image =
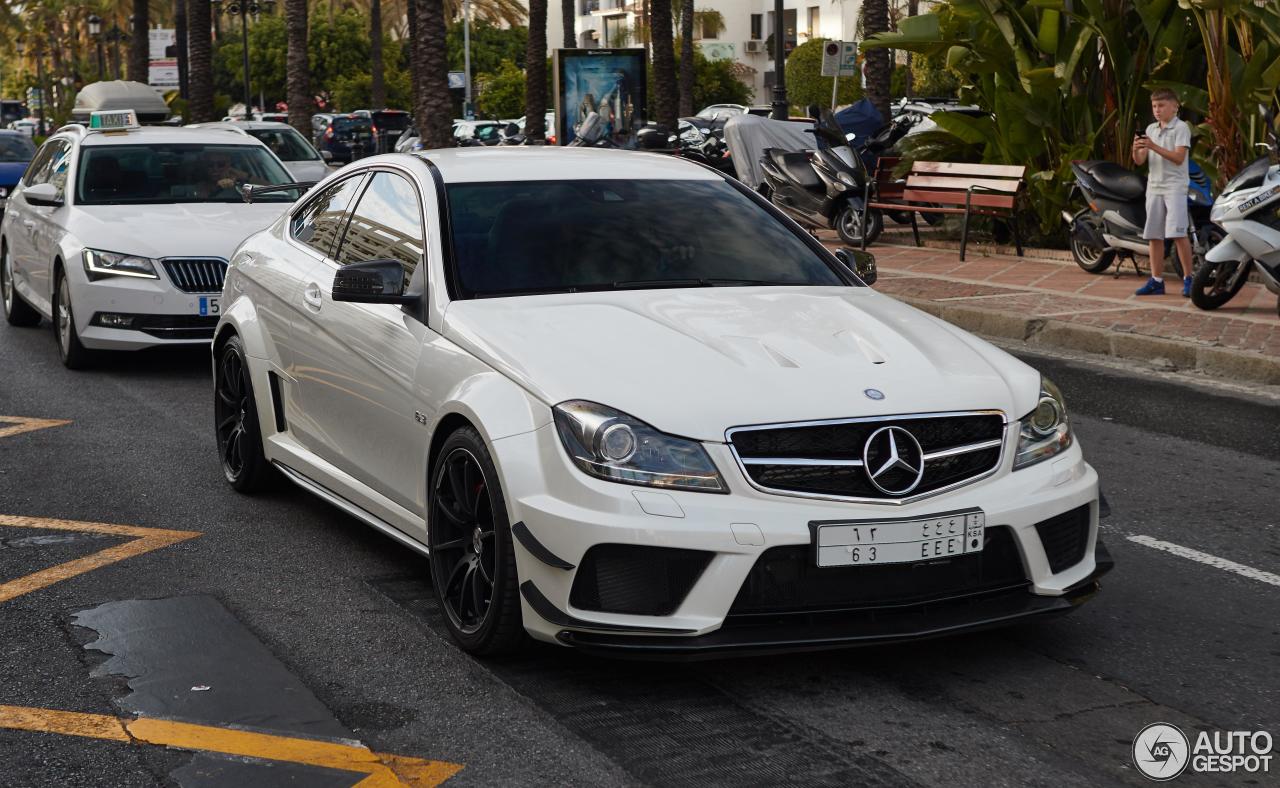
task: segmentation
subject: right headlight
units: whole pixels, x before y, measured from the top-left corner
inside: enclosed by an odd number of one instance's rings
[[[86,248],[83,252],[84,267],[90,281],[95,281],[105,276],[120,276],[159,279],[154,259],[150,258]]]
[[[620,483],[695,491],[727,493],[728,489],[700,442],[665,434],[624,413],[593,402],[576,400],[562,403],[554,407],[554,418],[559,436],[572,461],[580,470],[594,477]]]
[[[1065,451],[1071,444],[1072,438],[1064,399],[1058,387],[1046,378],[1042,378],[1039,400],[1034,410],[1021,419],[1019,438],[1013,466],[1014,470],[1029,466]]]

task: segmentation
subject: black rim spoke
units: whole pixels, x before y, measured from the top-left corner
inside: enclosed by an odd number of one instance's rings
[[[456,449],[442,460],[433,485],[432,518],[430,524],[430,556],[439,596],[452,625],[466,634],[474,633],[484,625],[491,609],[496,579],[497,544],[489,488],[482,469],[474,456],[464,449]]]
[[[456,549],[465,545],[468,539],[463,538],[456,538],[442,543],[438,543],[433,549],[437,551],[451,550]]]

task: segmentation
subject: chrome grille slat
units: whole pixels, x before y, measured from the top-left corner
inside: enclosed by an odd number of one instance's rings
[[[221,291],[227,266],[226,261],[218,258],[164,258],[162,263],[171,281],[180,291],[190,293],[213,293]]]

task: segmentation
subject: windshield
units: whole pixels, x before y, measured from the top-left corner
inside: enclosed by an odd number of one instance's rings
[[[348,138],[353,135],[361,137],[370,137],[372,133],[372,123],[370,119],[357,117],[348,117],[346,118],[335,118],[332,122],[333,131],[339,138]]]
[[[293,129],[258,129],[249,130],[249,134],[262,142],[281,160],[287,162],[316,160],[320,158],[319,154]]]
[[[374,121],[378,128],[382,130],[393,131],[403,131],[409,126],[409,117],[408,113],[400,112],[375,112],[373,115]]]
[[[84,205],[101,204],[145,204],[243,201],[238,188],[244,184],[265,185],[291,183],[291,177],[264,149],[256,145],[146,144],[87,146],[81,152],[77,180],[77,202]],[[293,202],[299,196],[294,189],[255,197],[255,202]]]
[[[463,298],[592,290],[761,284],[838,286],[848,284],[811,245],[761,206],[726,181],[640,180],[572,180],[454,184],[447,188],[457,281]]]
[[[16,135],[5,134],[0,136],[0,162],[29,162],[35,154],[35,147],[28,137]]]

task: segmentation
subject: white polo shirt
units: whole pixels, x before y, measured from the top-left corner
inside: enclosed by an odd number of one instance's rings
[[[1188,147],[1188,155],[1179,166],[1153,151],[1149,151],[1147,160],[1149,168],[1146,193],[1166,195],[1185,194],[1189,179],[1189,161],[1191,142],[1191,131],[1189,125],[1175,116],[1165,127],[1157,121],[1149,125],[1145,131],[1148,139],[1163,148],[1174,152],[1179,147]]]

